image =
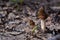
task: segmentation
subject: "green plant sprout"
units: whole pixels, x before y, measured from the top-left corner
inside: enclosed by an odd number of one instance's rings
[[[38,26],[36,25],[32,30],[33,34],[35,31],[36,29],[37,31]]]
[[[11,2],[18,3],[22,4],[24,1],[25,0],[10,0]]]

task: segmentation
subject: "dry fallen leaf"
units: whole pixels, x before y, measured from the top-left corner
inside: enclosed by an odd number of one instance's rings
[[[33,20],[29,20],[29,23],[32,29],[33,28],[35,27],[35,22]]]

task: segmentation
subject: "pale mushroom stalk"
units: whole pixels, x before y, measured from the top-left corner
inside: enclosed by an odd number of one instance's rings
[[[44,33],[45,29],[45,20],[41,20],[41,29]]]

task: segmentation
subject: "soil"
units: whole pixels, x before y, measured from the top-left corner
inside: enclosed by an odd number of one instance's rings
[[[49,7],[50,6],[46,5],[46,3],[44,2],[47,2],[47,3],[48,5],[48,2],[49,1],[47,1],[43,2],[45,1],[41,1],[41,3],[39,0],[37,1],[38,0],[34,1],[34,0],[32,1],[28,0],[24,1],[24,2],[21,6],[21,4],[17,2],[17,3],[6,0],[4,1],[5,0],[1,0],[0,3],[0,40],[58,40],[59,38],[58,34],[59,36],[60,34],[60,12],[58,9],[57,11],[52,9],[49,9]],[[46,32],[42,32],[40,26],[41,28],[40,24],[40,20],[42,19],[38,19],[37,16],[37,12],[40,6],[41,6],[44,5],[46,13],[48,14],[46,15],[49,15],[47,19],[45,20],[46,22],[46,27],[47,31]],[[33,20],[35,24],[35,26],[36,24],[38,28],[37,29],[33,34],[31,31],[32,30],[31,27],[33,26],[29,25],[29,20]],[[57,35],[57,36],[56,37],[56,35]]]

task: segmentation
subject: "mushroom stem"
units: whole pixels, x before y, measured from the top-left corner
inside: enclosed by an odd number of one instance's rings
[[[41,29],[44,33],[45,29],[45,20],[42,20],[41,18]]]

